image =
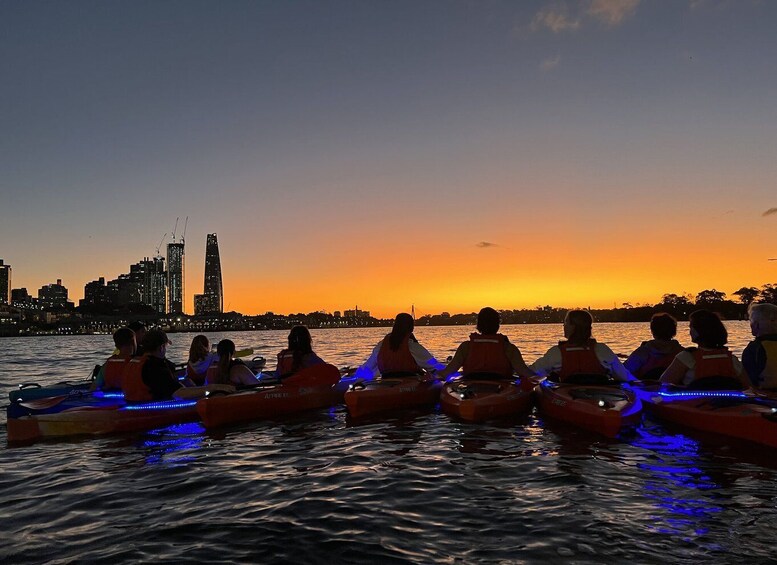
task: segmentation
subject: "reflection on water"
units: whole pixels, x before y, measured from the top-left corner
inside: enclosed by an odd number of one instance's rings
[[[8,563],[193,561],[342,563],[601,562],[628,563],[766,562],[773,557],[773,533],[777,527],[777,473],[772,450],[755,451],[665,429],[650,422],[625,441],[613,441],[558,423],[546,422],[534,411],[514,421],[476,425],[453,421],[437,409],[388,415],[367,421],[351,422],[343,406],[292,417],[262,421],[205,432],[199,423],[175,426],[140,434],[42,443],[3,451],[0,516],[6,528],[0,540],[0,558]],[[84,377],[95,361],[110,354],[110,336],[4,339],[0,390],[4,396],[16,383],[32,380],[47,383]],[[338,366],[357,365],[386,331],[383,327],[352,330],[313,330],[314,344],[319,355]],[[560,326],[505,326],[504,331],[531,362],[560,338]],[[648,336],[647,324],[600,324],[596,335],[618,352],[629,352]],[[439,359],[450,355],[473,328],[418,328],[416,335]],[[250,346],[271,361],[284,344],[288,332],[251,332],[231,335],[239,348]],[[727,322],[736,351],[750,339],[748,325]],[[174,335],[170,357],[182,361],[192,335]]]

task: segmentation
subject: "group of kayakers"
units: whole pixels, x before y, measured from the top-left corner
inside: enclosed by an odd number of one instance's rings
[[[606,345],[595,340],[592,335],[593,319],[588,311],[574,310],[567,313],[563,326],[564,339],[531,364],[526,364],[518,347],[499,331],[500,317],[496,310],[486,307],[479,312],[475,332],[459,346],[447,365],[440,363],[414,336],[414,320],[407,312],[397,315],[390,333],[378,342],[369,357],[356,371],[356,378],[392,377],[416,375],[443,380],[461,369],[463,379],[544,377],[561,382],[576,382],[606,379],[624,382],[658,380],[664,383],[695,388],[743,389],[750,388],[777,389],[777,304],[754,304],[749,308],[750,324],[755,339],[743,351],[743,363],[727,349],[727,329],[715,313],[700,309],[690,315],[690,339],[697,347],[683,348],[676,339],[677,321],[667,313],[656,313],[649,324],[654,339],[642,343],[624,362]],[[239,357],[251,354],[251,350],[237,351],[233,340],[221,339],[213,352],[207,336],[199,335],[192,340],[184,378],[179,378],[175,365],[166,359],[166,349],[170,342],[165,332],[158,329],[147,330],[141,322],[116,330],[113,336],[117,350],[103,365],[97,377],[96,386],[104,390],[122,390],[128,402],[140,402],[202,396],[206,390],[231,390],[260,383],[258,377]],[[276,378],[283,379],[301,370],[325,363],[313,352],[311,334],[305,326],[296,326],[289,332],[288,345],[277,356]]]

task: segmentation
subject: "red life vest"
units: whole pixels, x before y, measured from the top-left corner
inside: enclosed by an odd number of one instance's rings
[[[402,341],[396,351],[391,349],[389,336],[385,337],[382,342],[381,347],[378,353],[377,362],[378,368],[381,374],[400,373],[417,373],[421,370],[411,353],[409,347],[410,336],[408,335]]]
[[[563,341],[559,342],[559,347],[561,352],[562,364],[559,374],[560,381],[574,375],[608,375],[607,371],[602,365],[597,356],[595,350],[596,343],[594,339],[590,339],[587,344],[582,346],[574,345],[570,345],[568,341]]]
[[[648,357],[646,361],[639,369],[634,376],[638,378],[642,378],[649,373],[657,379],[660,375],[671,363],[678,354],[685,350],[680,344],[673,340],[671,349],[667,352],[662,352],[651,346],[647,345],[647,341],[642,344],[647,347]]]
[[[481,373],[495,374],[504,377],[511,377],[513,373],[513,367],[506,353],[507,337],[501,334],[482,334],[474,333],[470,335],[469,350],[463,364],[462,372],[464,376]]]
[[[735,370],[731,353],[726,347],[714,349],[706,349],[696,348],[693,352],[695,362],[693,382],[706,377],[730,377],[738,380],[738,376]]]
[[[277,359],[277,366],[276,373],[278,377],[290,374],[294,372],[293,370],[294,356],[292,351],[285,349],[278,354]]]
[[[103,390],[120,390],[123,388],[122,383],[127,365],[132,356],[111,355],[106,362],[104,372],[104,377]]]
[[[143,381],[143,369],[148,357],[144,355],[140,357],[134,357],[130,359],[127,365],[122,384],[125,400],[128,402],[147,402],[154,399],[148,387]]]

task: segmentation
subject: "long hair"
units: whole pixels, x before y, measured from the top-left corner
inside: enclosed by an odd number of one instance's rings
[[[577,345],[585,345],[591,339],[592,333],[592,327],[593,319],[590,313],[584,310],[572,310],[567,313],[565,320],[573,326],[572,334],[568,337],[568,341],[572,344]]]
[[[222,339],[217,346],[217,353],[219,357],[218,364],[218,371],[217,384],[229,384],[229,378],[230,366],[233,354],[235,353],[235,346],[234,342],[228,339]]]
[[[389,346],[392,351],[397,351],[405,338],[412,335],[414,328],[414,321],[411,315],[407,313],[401,313],[396,316],[390,335],[388,335],[389,339]]]
[[[298,325],[291,328],[288,338],[288,349],[293,355],[292,369],[295,371],[299,369],[306,354],[312,353],[312,337],[307,327],[303,325]]]
[[[188,362],[194,363],[203,359],[207,356],[210,350],[210,343],[208,339],[205,335],[198,335],[193,338],[189,352]]]
[[[695,330],[696,337],[691,339],[700,346],[711,349],[724,347],[727,342],[728,335],[725,327],[717,314],[710,311],[701,309],[691,313],[689,317],[690,329]]]

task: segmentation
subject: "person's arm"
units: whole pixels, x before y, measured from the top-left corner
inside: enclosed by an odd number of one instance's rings
[[[465,341],[460,344],[450,362],[441,370],[437,373],[437,377],[441,380],[445,379],[451,374],[455,372],[462,367],[467,354],[469,350],[469,342]]]
[[[629,373],[634,375],[638,374],[642,366],[646,363],[648,358],[645,345],[641,345],[633,351],[623,363],[623,365]]]
[[[410,339],[408,344],[410,352],[417,364],[422,368],[432,372],[443,370],[445,366],[437,360],[429,351],[416,341]]]
[[[628,371],[620,361],[615,353],[606,345],[597,342],[595,350],[601,364],[618,380],[622,382],[627,382],[636,380],[634,376]]]
[[[370,379],[375,378],[380,376],[377,361],[379,352],[383,342],[381,339],[377,344],[368,358],[360,367],[359,366],[353,375],[357,378]]]
[[[766,364],[766,356],[762,353],[763,347],[759,340],[753,340],[745,348],[742,354],[742,358],[741,362],[748,377],[750,382],[749,386],[756,387],[760,386],[760,376],[764,369]]]
[[[750,389],[755,387],[751,382],[741,362],[736,356],[732,354],[732,362],[736,375],[736,377],[739,381],[743,389]]]
[[[234,385],[250,385],[258,383],[259,381],[250,369],[243,363],[235,363],[230,370],[230,383]]]
[[[529,367],[537,376],[546,376],[554,372],[560,371],[562,361],[560,348],[557,346],[553,346],[541,357],[532,363]]]
[[[675,358],[663,373],[659,379],[661,383],[679,385],[681,385],[686,374],[689,368],[683,361],[681,357],[682,353]]]
[[[105,372],[107,361],[100,368],[99,372],[96,376],[93,384],[90,388],[90,390],[98,390],[103,388],[105,383]]]
[[[526,364],[518,347],[511,343],[506,344],[506,353],[515,373],[522,377],[527,378],[535,376],[535,374]]]

